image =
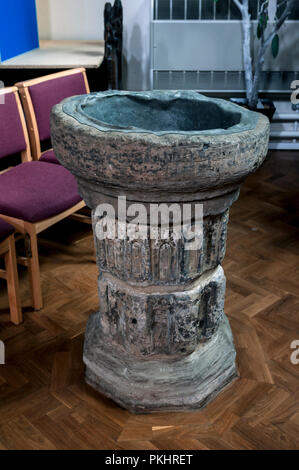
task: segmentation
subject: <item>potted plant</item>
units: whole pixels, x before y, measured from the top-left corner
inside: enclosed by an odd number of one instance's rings
[[[257,18],[257,22],[256,35],[259,41],[259,45],[256,56],[254,58],[252,43],[253,40],[251,16],[249,10],[249,0],[232,0],[240,11],[242,19],[243,41],[243,61],[245,73],[246,93],[246,99],[231,99],[236,102],[253,110],[257,110],[266,115],[271,120],[275,112],[275,105],[269,100],[259,100],[259,92],[265,55],[270,46],[273,58],[276,58],[279,52],[279,31],[282,26],[292,11],[295,0],[261,0]],[[222,0],[213,0],[217,2]]]

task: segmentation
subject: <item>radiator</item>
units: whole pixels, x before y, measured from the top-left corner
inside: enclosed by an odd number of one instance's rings
[[[245,92],[245,83],[242,58],[242,30],[239,11],[231,0],[183,0],[152,0],[151,45],[151,89],[190,89],[207,93],[231,96]],[[260,91],[269,94],[273,101],[284,99],[291,93],[290,86],[293,80],[299,80],[299,30],[298,26],[299,16],[299,0],[293,13],[280,32],[280,54],[274,61],[269,50],[266,58]],[[275,148],[293,148],[298,148],[299,137],[298,130],[298,113],[292,110],[291,104],[285,101],[283,106],[288,112],[278,113],[272,126],[271,145]],[[256,19],[260,0],[251,0],[250,5],[254,33],[257,25]],[[257,47],[257,39],[254,46]]]

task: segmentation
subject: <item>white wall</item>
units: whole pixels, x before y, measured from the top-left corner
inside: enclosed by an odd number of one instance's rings
[[[36,0],[40,39],[66,40],[70,39],[87,40],[98,40],[103,39],[104,32],[103,19],[103,11],[105,0]]]
[[[104,26],[103,13],[106,0],[36,0],[39,27],[40,39],[66,40],[70,39],[87,40],[102,40],[104,36]],[[151,0],[122,0],[124,11],[124,87],[131,90],[135,90],[148,89],[150,85],[149,79],[150,57],[150,16]]]

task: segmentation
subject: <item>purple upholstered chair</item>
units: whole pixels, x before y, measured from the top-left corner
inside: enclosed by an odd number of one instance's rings
[[[0,159],[15,154],[20,154],[23,162],[31,160],[29,141],[27,129],[17,88],[15,87],[0,89],[0,143],[1,141],[0,150]]]
[[[42,152],[42,147],[49,146],[50,132],[50,115],[52,107],[68,97],[76,95],[89,93],[89,88],[85,68],[79,68],[57,73],[16,84],[20,93],[25,113],[26,118],[29,124],[29,134],[33,159],[51,163],[59,163],[52,149]]]
[[[85,205],[78,193],[75,179],[70,172],[60,165],[54,165],[37,161],[27,161],[0,174],[0,218],[11,224],[15,229],[26,237],[30,243],[26,243],[27,249],[27,255],[23,262],[28,268],[30,277],[34,309],[42,309],[42,299],[40,279],[37,238],[39,233],[63,219],[82,209]],[[25,152],[29,160],[30,156],[29,141],[22,110],[15,98],[16,88],[0,90],[6,100],[0,106],[0,141],[1,157],[8,156],[17,152]],[[10,128],[9,123],[14,127],[14,133]]]
[[[0,256],[4,257],[5,265],[5,270],[0,269],[0,278],[6,279],[7,283],[11,322],[17,325],[22,322],[22,312],[20,302],[18,277],[16,257],[14,234],[15,230],[13,226],[0,219]]]

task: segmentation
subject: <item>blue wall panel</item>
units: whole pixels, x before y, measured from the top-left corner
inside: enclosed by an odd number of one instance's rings
[[[0,60],[3,61],[23,53],[39,47],[39,43],[36,8],[35,0],[0,0]]]

